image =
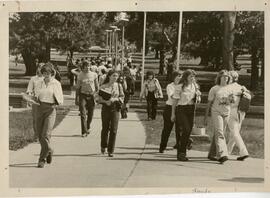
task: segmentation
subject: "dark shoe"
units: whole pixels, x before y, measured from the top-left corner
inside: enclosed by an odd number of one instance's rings
[[[222,164],[229,159],[228,158],[227,156],[224,156],[218,159],[218,161]]]
[[[45,161],[39,161],[38,164],[38,166],[36,167],[40,168],[44,168],[45,164]]]
[[[113,157],[113,154],[112,153],[108,153],[108,157]]]
[[[218,161],[217,158],[210,156],[208,156],[208,159],[212,161]]]
[[[106,150],[105,148],[101,148],[101,153],[104,154]]]
[[[87,137],[87,133],[83,133],[82,136],[83,137]]]
[[[86,133],[88,136],[90,134],[91,130],[89,128]]]
[[[173,149],[177,149],[178,147],[178,145],[176,143],[173,147]]]
[[[192,146],[193,140],[191,139],[188,140],[187,149],[190,150],[192,149]]]
[[[245,155],[245,156],[238,157],[237,160],[240,161],[244,161],[247,157],[248,159],[249,155]]]
[[[179,161],[188,161],[189,160],[186,156],[180,155],[177,157],[178,162]]]
[[[51,164],[52,160],[53,151],[50,151],[46,159],[46,162],[49,164]]]
[[[159,148],[159,153],[164,153],[164,150],[166,149]]]

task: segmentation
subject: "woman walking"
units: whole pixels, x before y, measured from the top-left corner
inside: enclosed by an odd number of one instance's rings
[[[249,93],[249,92],[245,87],[238,84],[238,80],[239,76],[237,72],[235,71],[230,71],[230,74],[232,78],[232,82],[229,86],[229,87],[232,91],[235,99],[235,103],[231,103],[231,108],[228,125],[228,133],[229,131],[228,140],[228,145],[227,143],[229,155],[230,154],[231,154],[235,145],[238,147],[239,151],[240,157],[237,158],[237,160],[242,161],[249,157],[249,154],[242,138],[240,134],[241,126],[243,121],[245,117],[245,112],[240,110],[239,107],[240,98],[242,94],[248,95],[250,99],[251,97]]]
[[[123,103],[124,97],[123,89],[121,85],[117,82],[119,75],[115,70],[110,70],[107,75],[103,85],[101,85],[99,93],[99,101],[102,105],[101,116],[102,121],[101,142],[101,153],[104,154],[107,147],[108,156],[113,158],[113,154],[115,146],[116,136],[118,128],[119,116],[119,112]]]
[[[208,102],[205,114],[204,122],[207,126],[207,117],[211,108],[211,118],[213,126],[213,131],[214,133],[213,138],[208,156],[208,159],[212,160],[216,160],[223,163],[228,160],[228,152],[225,138],[224,133],[226,129],[228,123],[230,112],[230,106],[234,101],[233,92],[229,89],[228,85],[230,82],[230,76],[227,70],[221,70],[218,74],[216,78],[216,85],[211,88],[209,92],[208,98]]]
[[[166,100],[166,105],[163,112],[163,119],[164,123],[162,132],[161,136],[161,140],[159,150],[160,153],[163,153],[167,146],[169,136],[170,136],[173,126],[175,122],[171,121],[171,117],[173,100],[172,96],[174,95],[175,91],[175,87],[179,84],[181,77],[180,73],[176,71],[172,73],[172,81],[171,83],[167,85],[166,90],[168,98],[167,102]],[[179,126],[175,125],[176,144],[177,145],[178,145],[179,139],[179,129],[176,128]]]
[[[146,81],[144,82],[142,90],[140,96],[141,101],[143,99],[141,98],[146,98],[147,102],[147,108],[148,120],[155,120],[156,116],[157,104],[157,99],[159,98],[163,98],[163,95],[161,87],[159,82],[157,78],[155,78],[154,73],[151,71],[147,71],[146,76]]]
[[[196,74],[194,70],[187,69],[183,74],[179,84],[176,89],[173,97],[175,100],[173,104],[172,111],[171,119],[172,121],[176,120],[176,126],[181,127],[182,129],[182,134],[180,140],[180,145],[178,146],[177,153],[177,160],[182,161],[188,161],[188,158],[186,156],[187,147],[192,129],[193,128],[194,120],[195,103],[200,101],[200,97],[201,93],[200,93],[198,84],[196,83],[195,76]]]
[[[47,63],[41,68],[41,72],[44,77],[44,80],[37,82],[39,83],[38,87],[40,88],[37,92],[37,99],[40,105],[37,108],[36,128],[37,130],[39,141],[41,145],[41,150],[38,165],[39,168],[43,168],[46,161],[49,165],[52,161],[52,155],[53,151],[50,144],[51,132],[53,128],[55,122],[56,114],[56,105],[59,105],[63,103],[63,97],[62,88],[60,82],[53,78],[54,72],[53,66],[51,63]]]

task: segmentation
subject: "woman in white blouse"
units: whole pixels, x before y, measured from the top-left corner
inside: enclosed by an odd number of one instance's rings
[[[201,93],[200,93],[198,84],[196,83],[195,76],[196,74],[194,70],[189,69],[184,72],[180,81],[180,83],[176,88],[175,93],[173,97],[175,99],[173,105],[171,119],[176,121],[176,125],[177,125],[182,128],[182,134],[180,140],[180,144],[177,149],[177,160],[182,161],[188,161],[188,158],[186,156],[187,147],[192,129],[193,128],[194,118],[195,104],[196,102],[200,102],[200,97]]]
[[[154,73],[151,71],[147,71],[146,76],[146,81],[144,82],[142,90],[141,89],[140,99],[146,98],[147,102],[147,106],[148,120],[155,120],[156,116],[157,104],[157,99],[159,98],[163,98],[162,88],[161,87],[159,82],[157,78],[155,78]]]
[[[59,105],[63,103],[63,97],[62,88],[60,82],[56,80],[53,76],[54,76],[54,71],[52,63],[47,63],[41,68],[41,72],[44,77],[44,80],[38,82],[39,89],[36,94],[39,105],[37,109],[36,127],[40,144],[41,144],[41,150],[38,165],[39,168],[43,168],[46,161],[49,165],[52,160],[52,153],[53,151],[50,144],[51,133],[55,122],[56,114],[56,105]]]

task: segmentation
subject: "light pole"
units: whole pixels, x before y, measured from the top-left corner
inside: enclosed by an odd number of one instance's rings
[[[105,30],[106,32],[106,51],[108,54],[109,46],[109,37],[111,30],[107,30],[109,29]]]
[[[117,27],[118,26],[110,26],[110,27],[112,30],[112,57],[114,65],[115,65],[115,56],[116,52],[115,54],[116,47],[115,49],[116,46],[115,39],[116,34],[115,34]]]
[[[120,31],[120,29],[118,28],[114,30],[116,31],[115,38],[115,46],[116,52],[115,50],[116,62],[116,66],[118,63],[118,31]]]
[[[119,15],[118,19],[121,23],[122,21],[122,55],[121,60],[122,58],[121,63],[121,70],[123,69],[124,61],[124,52],[125,44],[124,39],[125,41],[124,37],[125,31],[125,22],[127,22],[130,20],[127,18],[127,14],[125,12],[121,12]]]

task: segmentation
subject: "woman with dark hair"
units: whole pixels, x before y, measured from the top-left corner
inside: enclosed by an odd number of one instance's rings
[[[213,138],[208,156],[208,159],[212,160],[216,160],[223,163],[228,160],[228,151],[224,134],[227,126],[230,113],[230,107],[231,103],[234,103],[234,98],[232,90],[228,86],[230,82],[230,76],[228,70],[222,70],[217,74],[216,81],[216,85],[211,88],[209,92],[208,98],[208,102],[205,114],[204,123],[207,126],[207,120],[210,108],[211,110],[211,119],[213,126],[214,133]]]
[[[103,104],[102,105],[101,116],[102,121],[101,142],[101,153],[104,154],[107,147],[108,155],[109,157],[113,157],[113,154],[115,146],[116,136],[118,128],[119,116],[119,112],[123,103],[124,97],[123,89],[121,85],[117,82],[119,75],[115,70],[110,70],[107,75],[104,81],[103,85],[100,86],[99,97],[99,103]]]
[[[53,128],[55,122],[56,114],[56,105],[59,105],[63,103],[63,97],[62,88],[60,82],[56,80],[53,76],[54,76],[54,69],[52,63],[46,63],[41,69],[41,74],[43,75],[44,79],[38,82],[39,89],[36,94],[37,99],[40,105],[37,108],[36,128],[41,146],[41,150],[38,165],[39,168],[43,168],[46,160],[49,165],[52,160],[52,155],[53,151],[50,145],[51,132]]]
[[[161,87],[159,82],[157,78],[155,78],[154,73],[151,71],[147,71],[146,75],[146,79],[143,85],[143,87],[141,91],[140,98],[142,101],[142,98],[146,98],[147,102],[147,106],[148,120],[155,120],[156,117],[157,101],[158,98],[163,98],[163,95]]]
[[[200,97],[201,93],[200,93],[198,84],[196,83],[195,76],[196,74],[194,70],[187,69],[183,74],[179,84],[176,88],[175,93],[173,97],[175,99],[173,104],[171,118],[172,121],[176,120],[176,124],[177,126],[182,128],[182,134],[180,139],[180,143],[177,149],[177,160],[182,161],[188,161],[188,158],[186,156],[187,147],[189,143],[189,140],[191,132],[193,127],[194,119],[195,104],[196,102],[200,102]]]
[[[167,85],[166,90],[168,98],[167,102],[166,100],[166,105],[163,112],[163,119],[164,123],[162,132],[161,136],[161,140],[159,150],[160,153],[163,153],[167,146],[169,136],[170,136],[173,126],[175,122],[171,121],[171,117],[173,100],[172,96],[173,96],[175,91],[175,87],[179,84],[181,77],[180,73],[176,71],[175,70],[172,74],[171,83]],[[175,125],[176,143],[176,146],[179,140],[179,131],[177,127],[179,126]]]

